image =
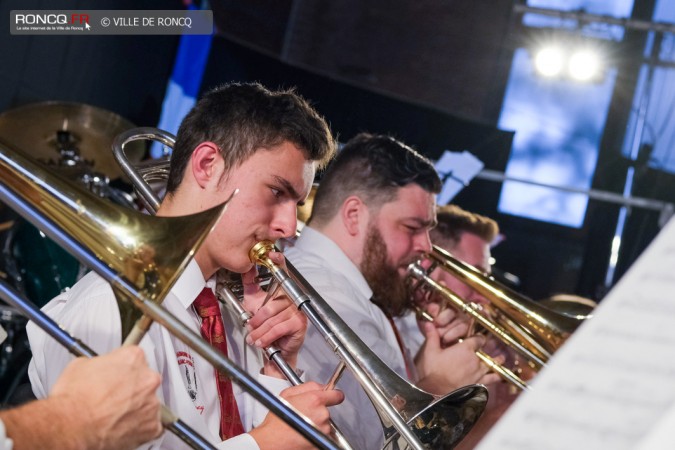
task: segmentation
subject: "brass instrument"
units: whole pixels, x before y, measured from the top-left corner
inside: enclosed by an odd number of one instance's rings
[[[437,293],[448,303],[459,311],[465,313],[492,334],[523,357],[534,370],[539,370],[546,365],[547,361],[582,321],[578,318],[564,315],[544,307],[512,290],[467,264],[459,260],[443,249],[433,245],[431,254],[425,255],[433,264],[425,270],[420,261],[408,265],[408,274],[414,285],[413,290],[423,286]],[[436,267],[440,267],[473,288],[490,302],[489,312],[488,316],[484,315],[478,305],[467,302],[445,286],[432,279],[430,274]],[[487,354],[476,355],[498,373],[501,377],[522,389],[527,389],[527,383],[508,369],[495,363]]]
[[[150,185],[151,182],[164,181],[168,178],[170,159],[167,157],[156,160],[149,163],[132,165],[126,156],[124,149],[127,144],[139,140],[155,140],[170,148],[175,145],[175,136],[165,131],[148,127],[127,130],[117,135],[113,143],[113,152],[124,173],[131,179],[147,210],[154,214],[159,208],[161,202]],[[217,273],[216,296],[236,313],[242,328],[252,318],[251,314],[242,307],[239,300],[229,287],[230,282],[226,273],[222,270]],[[291,384],[295,386],[302,384],[302,381],[292,368],[282,357],[279,350],[274,346],[270,346],[264,349],[266,356],[275,363]],[[352,450],[351,446],[337,426],[331,420],[331,428],[337,442],[342,450]]]
[[[346,365],[352,370],[374,405],[384,427],[385,449],[449,449],[465,436],[483,412],[487,402],[487,391],[484,386],[474,385],[464,387],[442,397],[434,396],[415,387],[397,375],[372,352],[287,261],[289,275],[271,262],[266,255],[275,248],[271,242],[261,242],[251,249],[250,256],[252,261],[267,267],[288,295],[318,328],[328,343],[338,355],[342,365]],[[137,139],[158,139],[171,146],[175,140],[171,135],[160,130],[144,128],[123,133],[116,138],[112,149],[117,159],[150,210],[159,205],[159,198],[124,155],[124,145]],[[329,384],[333,385],[341,369],[337,369]],[[151,173],[156,173],[150,165],[144,169]],[[160,160],[158,167],[163,167],[166,163]]]
[[[322,448],[337,449],[333,442],[287,404],[270,393],[253,378],[206,342],[158,304],[169,291],[224,210],[224,205],[191,216],[181,217],[152,217],[106,202],[67,180],[53,174],[18,151],[0,141],[0,199],[108,281],[122,304],[134,305],[150,318],[165,326],[179,339],[243,387],[275,414],[286,419],[288,423],[314,444]],[[193,442],[193,448],[213,448],[207,441],[203,444]],[[167,428],[179,431],[179,423],[167,423]],[[129,308],[129,314],[121,313],[123,318],[137,315]],[[183,439],[188,439],[193,431],[188,429]],[[172,236],[169,243],[166,236]]]
[[[150,140],[159,142],[168,148],[173,148],[176,138],[170,133],[153,127],[142,127],[138,128],[132,128],[118,134],[113,140],[112,149],[115,158],[123,172],[131,181],[141,200],[149,211],[157,212],[160,205],[160,198],[156,195],[151,186],[152,182],[160,182],[165,183],[169,175],[169,165],[170,159],[166,157],[133,165],[126,153],[125,149],[130,143],[141,140]]]
[[[443,396],[432,395],[414,386],[390,369],[351,329],[290,263],[286,260],[287,272],[272,262],[268,255],[276,250],[273,243],[264,240],[254,246],[249,253],[251,261],[266,267],[288,295],[305,314],[322,335],[341,361],[352,371],[373,404],[384,427],[385,442],[384,449],[412,448],[417,450],[426,449],[450,449],[464,437],[482,414],[487,402],[487,389],[481,385],[471,385],[463,387]]]

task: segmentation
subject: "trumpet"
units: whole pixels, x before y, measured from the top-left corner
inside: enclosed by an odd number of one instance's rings
[[[432,262],[431,267],[424,269],[421,259],[408,266],[408,274],[412,291],[424,288],[436,293],[446,302],[459,311],[465,313],[498,339],[524,358],[532,369],[537,371],[546,366],[550,357],[582,322],[579,318],[568,316],[546,308],[519,294],[454,257],[448,252],[437,246],[432,246],[432,252],[424,256]],[[429,274],[438,266],[470,286],[490,301],[490,316],[484,315],[478,305],[467,302],[458,296],[450,289],[434,280]],[[520,389],[528,389],[527,383],[507,368],[498,364],[482,351],[477,356],[504,379]]]
[[[339,358],[340,362],[351,370],[373,403],[384,428],[386,449],[409,448],[417,450],[450,448],[465,436],[481,415],[487,403],[487,390],[481,385],[466,386],[442,397],[432,395],[413,386],[390,369],[374,354],[287,261],[288,273],[273,263],[268,256],[269,252],[276,250],[272,242],[260,242],[250,250],[249,256],[252,262],[266,267],[288,295],[318,329]],[[113,150],[118,161],[133,183],[146,205],[159,204],[159,200],[154,192],[125,157],[123,150],[125,144],[137,139],[142,139],[153,133],[168,142],[172,137],[166,131],[145,129],[131,130],[117,136],[113,145]],[[330,383],[331,385],[339,375],[337,369]],[[154,169],[144,168],[150,172]],[[165,163],[159,162],[158,167]]]
[[[0,142],[0,199],[109,282],[119,299],[122,317],[137,316],[131,310],[133,306],[168,329],[179,339],[249,392],[275,414],[282,418],[314,444],[322,448],[337,449],[333,442],[287,404],[269,392],[253,378],[218,351],[213,348],[157,303],[166,295],[201,243],[224,210],[222,205],[192,216],[184,217],[160,218],[149,216],[108,203],[67,180],[49,172],[17,150],[11,151],[7,144]],[[208,444],[192,443],[193,448],[213,448]],[[166,236],[172,236],[171,244],[167,245]],[[144,258],[139,258],[139,250]]]

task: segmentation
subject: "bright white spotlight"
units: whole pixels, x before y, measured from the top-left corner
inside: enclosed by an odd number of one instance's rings
[[[574,79],[581,81],[588,81],[598,76],[601,67],[599,55],[595,52],[587,49],[585,50],[580,50],[573,53],[570,58],[568,68],[570,76]]]
[[[564,65],[564,58],[565,56],[562,50],[556,47],[545,47],[538,51],[535,56],[535,69],[542,75],[548,77],[554,77],[560,74]]]

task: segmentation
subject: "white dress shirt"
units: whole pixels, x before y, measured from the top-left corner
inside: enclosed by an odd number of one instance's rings
[[[223,441],[219,438],[220,420],[220,406],[213,366],[161,326],[154,323],[139,345],[145,353],[149,366],[161,374],[162,382],[157,394],[161,401],[197,432],[222,449],[258,449],[256,442],[248,433]],[[45,305],[43,311],[74,336],[80,339],[100,355],[121,346],[121,327],[119,310],[111,286],[95,273],[90,273],[71,288]],[[28,370],[33,391],[38,398],[45,397],[65,367],[73,358],[67,350],[32,323],[28,323],[27,332],[33,356]],[[276,395],[289,384],[284,380],[262,375],[263,358],[260,352],[245,344],[244,330],[226,308],[221,308],[227,336],[228,356]],[[200,335],[201,320],[191,304],[206,284],[197,262],[191,261],[161,305],[196,333]],[[244,429],[250,430],[264,419],[268,411],[233,382],[233,387]],[[181,449],[189,447],[170,432],[164,432],[161,437],[141,448]]]
[[[408,309],[402,316],[394,318],[397,327],[400,335],[406,346],[408,351],[413,355],[417,355],[425,340],[425,336],[419,328],[417,321],[416,312]]]
[[[4,424],[1,419],[0,422],[0,450],[12,450],[13,446],[13,442],[11,439],[7,438]]]
[[[285,251],[285,256],[344,321],[378,357],[402,377],[407,379],[404,359],[390,323],[381,309],[370,301],[372,291],[358,268],[333,241],[311,227],[306,226],[294,246]],[[337,387],[345,393],[345,402],[331,409],[331,416],[353,446],[358,449],[380,449],[383,441],[382,427],[374,407],[350,371],[345,371]],[[338,360],[321,335],[310,324],[303,347],[299,355],[299,363],[305,370],[306,379],[325,383],[334,371]]]

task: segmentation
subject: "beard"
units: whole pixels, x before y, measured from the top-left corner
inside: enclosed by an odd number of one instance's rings
[[[380,232],[376,227],[371,225],[368,229],[364,246],[362,261],[360,265],[360,270],[373,292],[372,301],[392,317],[400,316],[412,306],[406,281],[400,275],[397,267],[389,263],[387,259],[388,253],[386,244]]]

